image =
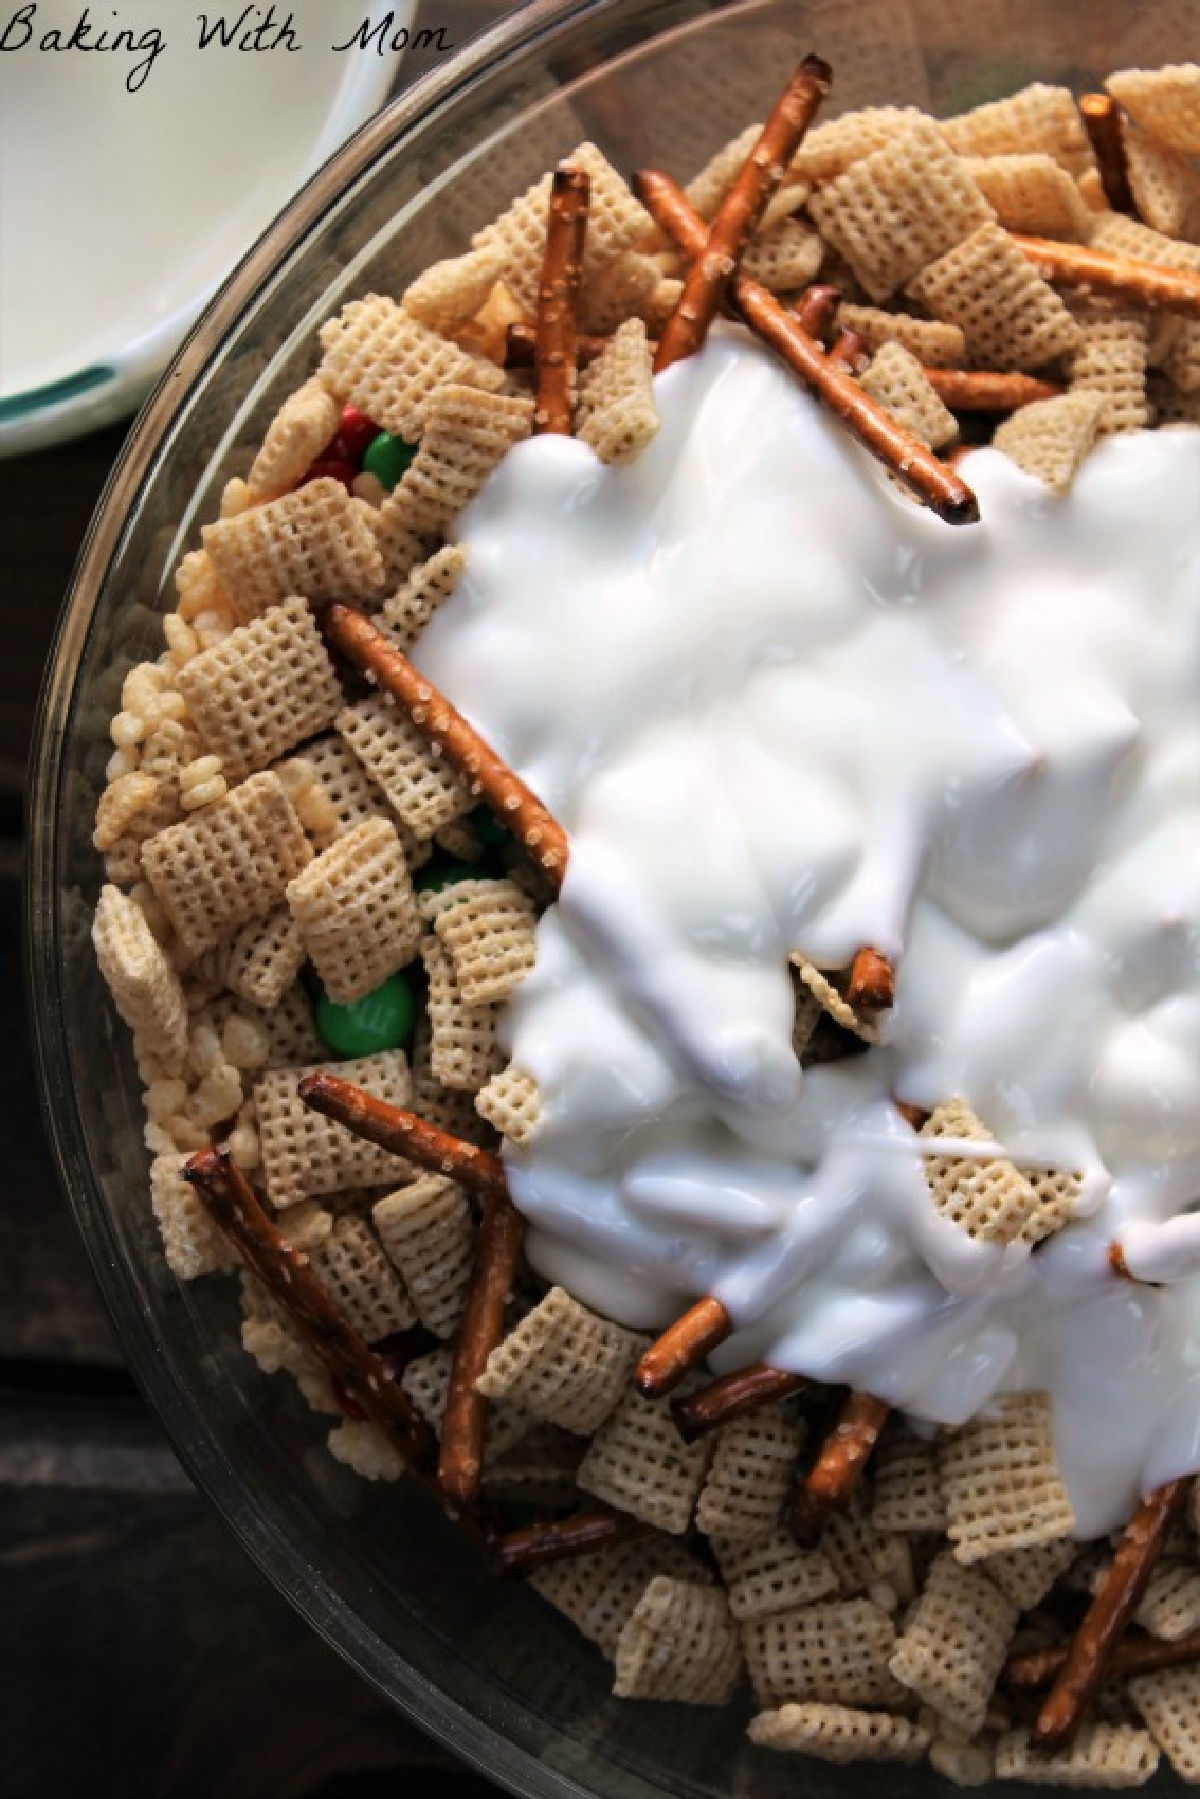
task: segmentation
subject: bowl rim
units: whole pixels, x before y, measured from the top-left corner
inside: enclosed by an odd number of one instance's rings
[[[125,533],[131,506],[162,452],[181,401],[259,286],[297,247],[326,206],[379,156],[464,84],[566,26],[611,9],[612,0],[528,0],[525,5],[465,45],[371,118],[315,173],[236,265],[191,329],[145,403],[108,477],[80,548],[59,614],[39,691],[29,759],[24,827],[24,976],[41,1113],[60,1185],[70,1206],[127,1365],[188,1475],[262,1573],[326,1643],[384,1698],[461,1760],[524,1799],[595,1799],[595,1787],[546,1762],[440,1687],[392,1649],[322,1582],[316,1585],[302,1547],[277,1521],[248,1503],[245,1480],[227,1460],[210,1417],[193,1408],[158,1349],[152,1321],[126,1268],[109,1212],[96,1191],[69,1071],[66,1023],[57,977],[57,891],[66,735],[59,727],[68,710],[98,595]],[[661,1799],[663,1789],[605,1755],[611,1793],[625,1799]]]

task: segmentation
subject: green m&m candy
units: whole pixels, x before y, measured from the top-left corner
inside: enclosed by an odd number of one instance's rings
[[[389,976],[377,989],[348,1005],[338,1005],[323,993],[317,1001],[314,1014],[318,1032],[331,1051],[339,1058],[352,1059],[399,1047],[407,1042],[412,1033],[415,1007],[411,986],[403,974]]]
[[[495,816],[488,804],[481,804],[468,815],[467,822],[481,844],[487,848],[498,847],[510,839],[511,833]]]
[[[466,863],[435,860],[416,872],[413,878],[414,889],[418,892],[437,892],[457,882],[476,879],[479,873],[477,868]]]
[[[363,454],[362,471],[372,473],[387,490],[393,490],[412,461],[416,453],[416,446],[399,437],[387,432],[380,432],[370,443]]]

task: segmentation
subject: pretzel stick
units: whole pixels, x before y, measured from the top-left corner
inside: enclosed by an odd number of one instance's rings
[[[1200,1661],[1200,1629],[1173,1641],[1161,1639],[1142,1633],[1129,1634],[1115,1647],[1107,1664],[1106,1675],[1110,1678],[1127,1678]],[[1050,1685],[1066,1662],[1071,1644],[1066,1644],[1013,1656],[1002,1669],[1001,1681],[1008,1690],[1015,1693],[1033,1692]]]
[[[535,367],[537,342],[537,327],[524,321],[515,321],[507,326],[505,362],[505,369],[528,369]],[[577,332],[575,341],[578,366],[582,368],[594,361],[607,349],[613,339],[609,336]]]
[[[295,1250],[268,1216],[250,1184],[227,1152],[210,1149],[192,1155],[181,1170],[212,1218],[297,1327],[301,1335],[361,1413],[377,1424],[400,1449],[407,1463],[417,1469],[432,1467],[436,1449],[434,1436],[387,1363],[343,1317],[312,1270],[307,1255]]]
[[[587,1554],[606,1546],[651,1534],[653,1526],[629,1514],[605,1509],[580,1513],[566,1519],[538,1521],[524,1528],[490,1538],[485,1552],[493,1571],[500,1574],[523,1573],[533,1568]]]
[[[524,1220],[507,1197],[492,1195],[486,1201],[476,1240],[472,1269],[459,1330],[455,1342],[442,1424],[437,1481],[446,1500],[455,1507],[470,1508],[478,1496],[484,1456],[488,1401],[476,1391],[476,1383],[504,1332],[505,1311],[519,1259],[524,1233]]]
[[[561,883],[568,856],[567,834],[515,772],[510,769],[445,698],[367,618],[354,609],[334,601],[326,610],[323,622],[324,633],[337,649],[358,667],[373,674],[381,688],[390,693],[425,738],[444,752],[448,761],[467,780],[473,793],[482,795],[500,822],[513,831],[556,886]]]
[[[866,341],[857,330],[849,326],[842,326],[838,331],[828,352],[828,361],[831,366],[852,375],[859,375],[869,354]]]
[[[1069,1743],[1107,1673],[1110,1657],[1142,1597],[1171,1523],[1185,1502],[1191,1480],[1179,1479],[1162,1485],[1141,1502],[1130,1521],[1068,1649],[1064,1662],[1031,1730],[1031,1742],[1040,1749],[1055,1750]]]
[[[811,1384],[806,1377],[790,1374],[762,1361],[719,1378],[692,1394],[672,1400],[670,1408],[680,1435],[689,1443],[735,1419],[748,1415],[770,1402],[788,1397]]]
[[[1159,308],[1200,319],[1200,274],[1073,244],[1010,232],[1011,241],[1048,281],[1069,287],[1088,287],[1100,294],[1128,299],[1136,305]]]
[[[826,402],[858,439],[908,486],[915,496],[951,524],[978,522],[979,510],[976,495],[896,419],[862,390],[853,377],[831,365],[818,342],[803,329],[794,313],[789,312],[759,283],[740,273],[733,289],[738,308],[749,327],[779,355],[813,392]],[[633,177],[634,190],[655,220],[687,255],[695,255],[704,244],[704,222],[672,178],[658,171],[642,171]]]
[[[578,366],[577,347],[577,312],[590,189],[587,172],[562,164],[554,171],[548,208],[546,239],[539,289],[536,333],[534,433],[571,434]]]
[[[896,1099],[893,1103],[896,1109],[905,1120],[911,1125],[913,1129],[919,1131],[931,1115],[930,1111],[922,1107]]]
[[[644,1352],[635,1369],[635,1384],[646,1398],[659,1398],[669,1392],[715,1347],[729,1336],[733,1328],[732,1321],[725,1307],[716,1298],[706,1297],[698,1301],[678,1319]]]
[[[1110,208],[1118,212],[1133,214],[1135,209],[1129,178],[1120,106],[1110,95],[1091,92],[1080,97],[1077,103],[1097,165],[1104,194]]]
[[[705,241],[698,245],[679,298],[665,323],[654,359],[655,374],[701,349],[713,320],[726,297],[746,249],[832,81],[832,70],[822,59],[810,54],[800,63],[771,112],[759,138],[725,196],[710,226],[702,226]]]
[[[833,1429],[823,1443],[816,1462],[795,1493],[793,1504],[793,1530],[801,1541],[813,1540],[831,1512],[845,1507],[874,1448],[890,1410],[888,1403],[863,1393],[851,1392]]]
[[[795,313],[803,329],[816,339],[823,341],[834,325],[837,310],[842,298],[840,290],[829,283],[813,283],[799,296],[794,306]]]
[[[298,1095],[306,1105],[348,1128],[352,1133],[434,1172],[448,1176],[486,1198],[507,1198],[508,1190],[503,1164],[500,1158],[447,1132],[335,1075],[321,1072],[305,1076],[298,1084]]]
[[[890,960],[872,947],[864,947],[855,954],[850,967],[846,992],[847,1003],[856,1011],[874,1012],[890,1008],[894,1001],[895,987],[895,973]]]
[[[960,411],[998,412],[1014,410],[1029,403],[1060,396],[1065,390],[1062,385],[1018,372],[969,371],[925,368],[922,373],[947,408]]]
[[[1136,1279],[1129,1268],[1122,1245],[1119,1241],[1114,1240],[1108,1244],[1107,1257],[1110,1268],[1114,1275],[1121,1279],[1132,1282]]]

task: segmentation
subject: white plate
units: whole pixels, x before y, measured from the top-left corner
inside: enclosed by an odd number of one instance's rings
[[[198,47],[200,8],[149,0],[85,7],[74,0],[42,0],[33,8],[3,7],[0,24],[15,45],[25,33],[8,22],[21,10],[33,28],[31,42],[0,55],[0,456],[35,449],[110,422],[135,408],[223,277],[308,176],[385,101],[400,57],[368,47],[333,53],[369,17],[374,24],[394,13],[389,41],[411,22],[416,0],[381,9],[362,0],[294,0],[273,10],[277,25],[292,15],[299,51]],[[67,41],[86,10],[92,42],[124,29],[135,47],[55,50],[38,46],[51,30]],[[267,19],[268,7],[217,3],[206,8],[209,21],[246,17],[242,33]],[[157,27],[164,44],[134,92],[126,88],[154,42],[145,35]]]

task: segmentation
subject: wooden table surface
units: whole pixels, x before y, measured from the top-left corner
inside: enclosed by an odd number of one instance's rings
[[[125,432],[117,427],[72,444],[0,464],[0,868],[0,1049],[7,1078],[0,1084],[0,1136],[6,1160],[0,1231],[0,1793],[8,1799],[366,1799],[407,1787],[433,1799],[486,1799],[500,1790],[468,1771],[380,1700],[308,1629],[257,1572],[186,1477],[122,1365],[43,1138],[28,1041],[20,955],[21,811],[25,764],[40,675],[79,544]],[[455,4],[456,37],[502,7]]]

